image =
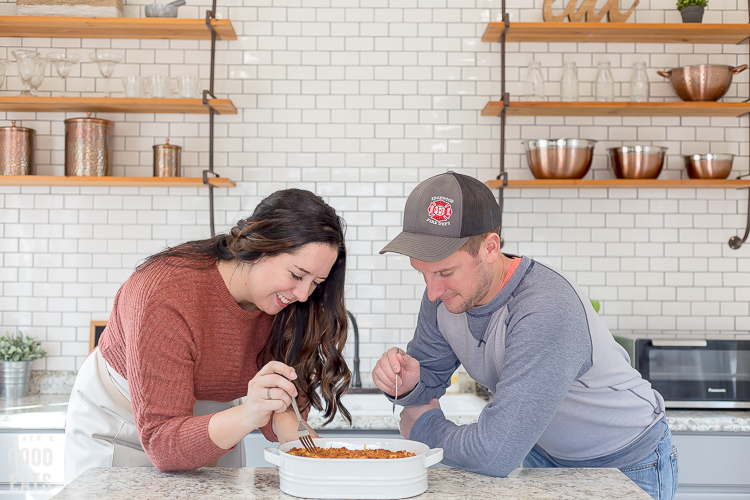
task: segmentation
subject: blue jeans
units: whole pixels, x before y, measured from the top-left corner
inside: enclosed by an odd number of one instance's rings
[[[678,458],[677,449],[673,442],[671,432],[667,429],[657,447],[649,456],[635,464],[619,469],[647,493],[656,500],[673,500],[678,484]],[[523,467],[530,468],[540,467],[545,468],[557,466],[536,451],[532,449],[523,462]]]

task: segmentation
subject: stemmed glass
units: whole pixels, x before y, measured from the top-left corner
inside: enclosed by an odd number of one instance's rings
[[[121,63],[123,59],[122,55],[111,51],[103,50],[97,50],[89,55],[91,61],[97,63],[101,75],[105,78],[106,88],[106,96],[110,97],[109,84],[109,77],[113,74],[116,64]]]
[[[47,53],[47,57],[55,68],[56,72],[63,79],[62,96],[66,96],[66,78],[69,76],[72,66],[80,62],[80,55],[57,52]]]
[[[35,60],[40,55],[37,51],[25,49],[11,51],[17,63],[18,69],[18,75],[22,82],[22,89],[21,96],[28,96],[32,95],[30,83],[33,76],[34,76],[36,64],[35,65]]]
[[[37,96],[37,91],[43,81],[45,69],[50,62],[50,59],[42,57],[36,57],[34,60],[34,70],[31,78],[29,82],[30,89],[31,95]]]
[[[4,82],[6,67],[11,62],[6,59],[0,59],[0,88]]]

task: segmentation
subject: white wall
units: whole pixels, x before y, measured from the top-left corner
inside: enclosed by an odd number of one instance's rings
[[[216,94],[232,99],[240,113],[216,118],[216,171],[237,181],[237,188],[216,190],[217,231],[226,231],[266,194],[285,187],[302,187],[318,192],[348,221],[349,259],[347,307],[357,315],[362,335],[363,372],[391,345],[404,346],[411,336],[424,283],[403,257],[377,255],[381,247],[400,231],[401,213],[407,195],[420,180],[451,168],[487,181],[496,177],[499,164],[500,118],[479,116],[486,101],[500,99],[500,44],[480,42],[488,21],[500,20],[500,0],[237,0],[220,3],[220,16],[231,18],[239,40],[217,42]],[[612,329],[750,331],[750,244],[735,252],[726,241],[745,229],[748,190],[681,189],[543,190],[507,190],[504,234],[507,252],[527,255],[562,268],[602,303],[602,314]],[[117,289],[140,259],[168,245],[208,235],[207,189],[48,187],[0,187],[0,331],[18,329],[41,338],[51,357],[35,363],[35,369],[76,370],[88,352],[89,320],[107,319]],[[748,118],[509,118],[507,166],[512,180],[530,178],[521,139],[581,136],[598,140],[591,178],[610,178],[605,148],[626,144],[655,144],[669,147],[665,178],[684,178],[680,154],[710,152],[738,153],[733,174],[748,172]],[[611,61],[619,100],[627,100],[632,61],[647,61],[653,100],[678,100],[655,71],[694,63],[747,64],[745,45],[510,43],[508,47],[508,90],[515,96],[522,93],[527,61],[541,60],[549,94],[556,98],[563,60],[577,61],[583,99],[590,100],[598,60]],[[87,55],[98,47],[123,51],[126,61],[116,69],[111,89],[121,89],[117,77],[127,74],[198,74],[207,83],[210,44],[203,41],[0,38],[0,59],[17,46],[47,52],[64,48],[83,57],[68,81],[68,91],[83,95],[102,94],[104,82]],[[207,166],[208,117],[195,115],[98,114],[116,123],[115,175],[151,175],[151,145],[169,141],[182,147],[186,175],[196,176]],[[63,175],[63,120],[83,113],[0,113],[3,126],[12,118],[38,131],[38,173]],[[673,0],[642,0],[630,22],[681,22]],[[712,0],[703,22],[748,23],[745,3],[737,0]],[[508,0],[512,20],[541,21],[542,0]],[[749,94],[747,72],[738,75],[725,101],[740,101]],[[209,2],[189,0],[180,17],[203,17]],[[0,95],[17,95],[21,84],[12,65]],[[59,95],[61,80],[53,75],[42,84],[41,93]],[[125,15],[136,16],[150,0],[126,2]],[[0,3],[0,16],[15,13],[14,3]]]

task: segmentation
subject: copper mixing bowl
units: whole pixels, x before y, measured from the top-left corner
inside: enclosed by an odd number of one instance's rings
[[[597,141],[586,139],[543,139],[539,140],[530,140],[525,142],[528,165],[535,178],[540,179],[581,179],[586,175],[591,165],[594,146]]]
[[[608,149],[610,162],[616,177],[619,179],[656,179],[659,175],[663,167],[664,158],[667,148],[656,146],[624,146]]]
[[[661,76],[669,79],[674,90],[683,101],[717,101],[725,95],[732,81],[732,77],[746,69],[748,65],[743,65],[735,67],[724,65],[694,65],[675,68],[667,72],[660,71],[656,72]]]
[[[734,155],[730,154],[704,154],[702,155],[687,155],[683,156],[685,167],[690,179],[726,179],[731,171]]]

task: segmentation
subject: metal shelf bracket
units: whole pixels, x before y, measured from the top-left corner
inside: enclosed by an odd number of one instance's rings
[[[748,201],[747,218],[745,232],[742,238],[737,236],[733,236],[729,239],[728,244],[730,248],[736,250],[740,248],[747,240],[750,233],[750,189],[748,189]],[[750,174],[745,174],[747,175],[737,177],[737,179],[744,177],[750,176]]]

